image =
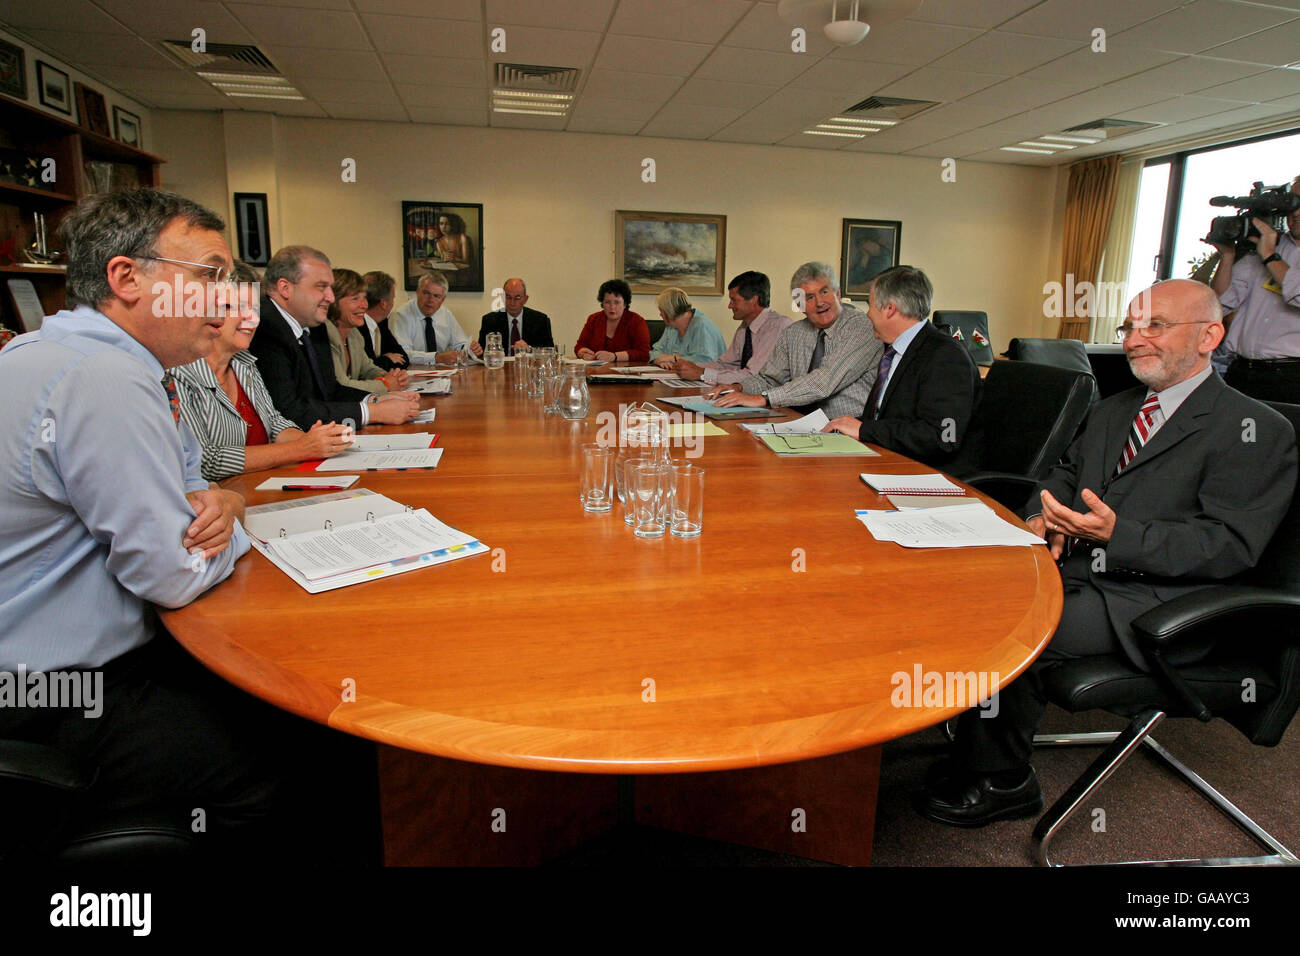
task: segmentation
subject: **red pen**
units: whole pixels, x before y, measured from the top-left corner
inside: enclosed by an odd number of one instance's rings
[[[347,486],[339,485],[282,485],[279,490],[346,490]]]

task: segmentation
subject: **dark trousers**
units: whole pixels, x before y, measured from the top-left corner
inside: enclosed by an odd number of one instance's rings
[[[1275,363],[1249,365],[1239,357],[1233,360],[1224,377],[1225,383],[1249,396],[1260,400],[1300,404],[1300,359]]]
[[[57,845],[60,833],[119,812],[147,806],[172,816],[178,826],[193,833],[201,851],[219,859],[343,854],[356,861],[377,860],[378,824],[372,801],[374,788],[374,746],[290,715],[231,686],[202,667],[163,631],[153,641],[103,666],[102,715],[89,719],[81,709],[0,708],[0,737],[53,746],[95,773],[94,782],[68,806],[62,830],[30,836]],[[340,839],[337,833],[341,807],[364,822]]]

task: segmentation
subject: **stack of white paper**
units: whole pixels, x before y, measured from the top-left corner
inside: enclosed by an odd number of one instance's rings
[[[418,433],[385,434],[355,435],[351,446],[341,454],[352,454],[362,452],[423,449],[429,448],[434,437],[434,433],[420,432]]]
[[[915,511],[883,512],[859,511],[857,516],[877,540],[894,542],[904,547],[915,548],[940,548],[990,546],[1012,546],[1044,544],[1042,539],[999,518],[993,510],[980,502],[967,505]]]
[[[822,410],[818,409],[814,412],[797,419],[785,422],[772,424],[758,424],[740,423],[740,427],[756,434],[809,434],[820,433],[830,420]]]
[[[966,491],[942,474],[872,474],[864,473],[859,476],[869,487],[881,494],[918,495],[965,495]]]
[[[443,395],[451,393],[451,379],[444,377],[425,378],[418,382],[412,382],[404,391],[425,395]]]

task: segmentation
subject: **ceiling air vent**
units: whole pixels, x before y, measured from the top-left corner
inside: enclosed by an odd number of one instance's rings
[[[845,114],[863,118],[872,118],[896,122],[909,118],[937,105],[938,101],[931,101],[879,96],[873,96],[865,99],[843,111]]]
[[[493,111],[500,113],[519,113],[563,117],[571,107],[581,74],[578,69],[497,62],[494,66]]]
[[[190,41],[171,40],[162,42],[167,51],[189,69],[223,72],[278,74],[279,71],[258,47],[246,44],[233,44],[211,43],[206,45],[204,52],[195,52]]]
[[[1131,121],[1109,118],[1104,118],[1071,127],[1062,132],[1069,134],[1076,134],[1092,137],[1109,141],[1130,134],[1158,127],[1165,124],[1147,122]]]

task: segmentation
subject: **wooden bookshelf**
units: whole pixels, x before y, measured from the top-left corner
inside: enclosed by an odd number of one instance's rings
[[[41,213],[45,218],[48,243],[52,249],[61,249],[56,230],[65,215],[79,199],[100,189],[106,167],[96,166],[97,182],[88,164],[111,164],[113,178],[108,188],[134,183],[157,187],[162,158],[111,139],[9,97],[0,95],[0,150],[38,159],[43,164],[46,159],[54,159],[53,181],[33,185],[0,181],[0,243],[13,237],[16,263],[0,258],[0,324],[19,332],[23,329],[4,281],[18,276],[31,279],[47,315],[65,307],[65,270],[27,267],[21,250],[34,240],[34,214]]]

